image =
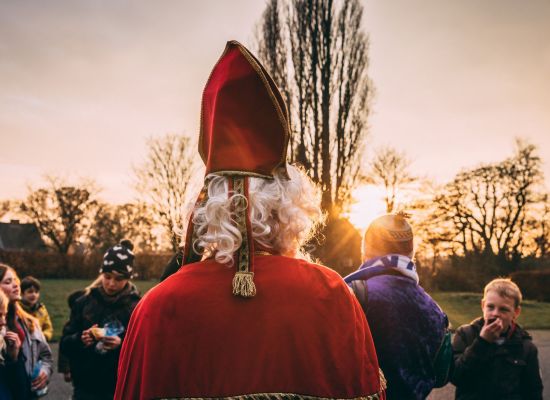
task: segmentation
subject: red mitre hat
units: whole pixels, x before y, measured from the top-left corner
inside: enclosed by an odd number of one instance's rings
[[[206,174],[213,173],[225,175],[244,175],[265,177],[269,178],[277,168],[285,167],[287,148],[290,132],[290,128],[287,108],[277,87],[263,66],[246,48],[236,41],[229,41],[221,57],[213,69],[203,92],[199,146],[199,152],[206,166]]]
[[[228,176],[229,194],[241,194],[235,209],[234,223],[241,233],[242,243],[234,256],[236,271],[233,281],[233,294],[243,297],[254,297],[256,289],[253,279],[254,273],[254,243],[250,221],[250,211],[248,197],[249,176],[273,178],[275,171],[279,169],[286,173],[286,155],[290,132],[290,128],[287,108],[279,91],[273,80],[262,65],[246,48],[236,41],[230,41],[213,69],[203,92],[199,146],[199,151],[206,166],[206,175],[213,173]],[[185,264],[200,261],[201,255],[194,247],[197,236],[191,217],[187,232],[184,259]],[[200,204],[207,200],[206,183],[196,203]]]

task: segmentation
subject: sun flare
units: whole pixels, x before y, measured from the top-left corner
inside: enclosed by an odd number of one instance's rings
[[[379,216],[385,214],[386,208],[384,200],[385,191],[382,187],[370,185],[365,185],[359,187],[352,192],[352,203],[348,216],[352,224],[358,229],[363,232],[374,219]]]

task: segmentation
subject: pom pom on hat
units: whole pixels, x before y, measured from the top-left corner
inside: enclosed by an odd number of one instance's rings
[[[131,251],[133,251],[134,247],[133,243],[128,239],[122,239],[120,243],[121,246],[125,247]]]
[[[131,241],[127,239],[123,239],[119,244],[109,248],[104,255],[102,265],[100,269],[100,273],[113,272],[117,273],[129,279],[133,276],[133,264],[134,260],[133,245]]]

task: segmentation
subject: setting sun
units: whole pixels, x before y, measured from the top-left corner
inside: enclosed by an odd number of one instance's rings
[[[359,230],[364,231],[373,219],[385,213],[386,208],[384,200],[385,191],[382,187],[370,185],[366,185],[357,188],[353,191],[352,196],[353,199],[348,216],[352,224]]]

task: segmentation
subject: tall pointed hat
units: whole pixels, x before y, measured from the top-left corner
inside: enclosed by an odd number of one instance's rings
[[[206,167],[206,174],[227,175],[229,183],[229,195],[241,194],[240,203],[234,206],[235,222],[242,235],[242,244],[234,256],[236,271],[233,281],[233,294],[244,297],[254,297],[256,290],[253,279],[254,271],[254,245],[250,224],[248,191],[249,177],[259,177],[272,180],[277,169],[286,172],[286,155],[290,132],[290,128],[287,108],[275,83],[263,66],[244,46],[235,41],[230,41],[212,71],[203,91],[199,145],[199,152]],[[184,259],[185,264],[199,261],[201,257],[194,247],[197,237],[191,216],[187,232]],[[196,203],[205,203],[207,194],[205,185]]]

